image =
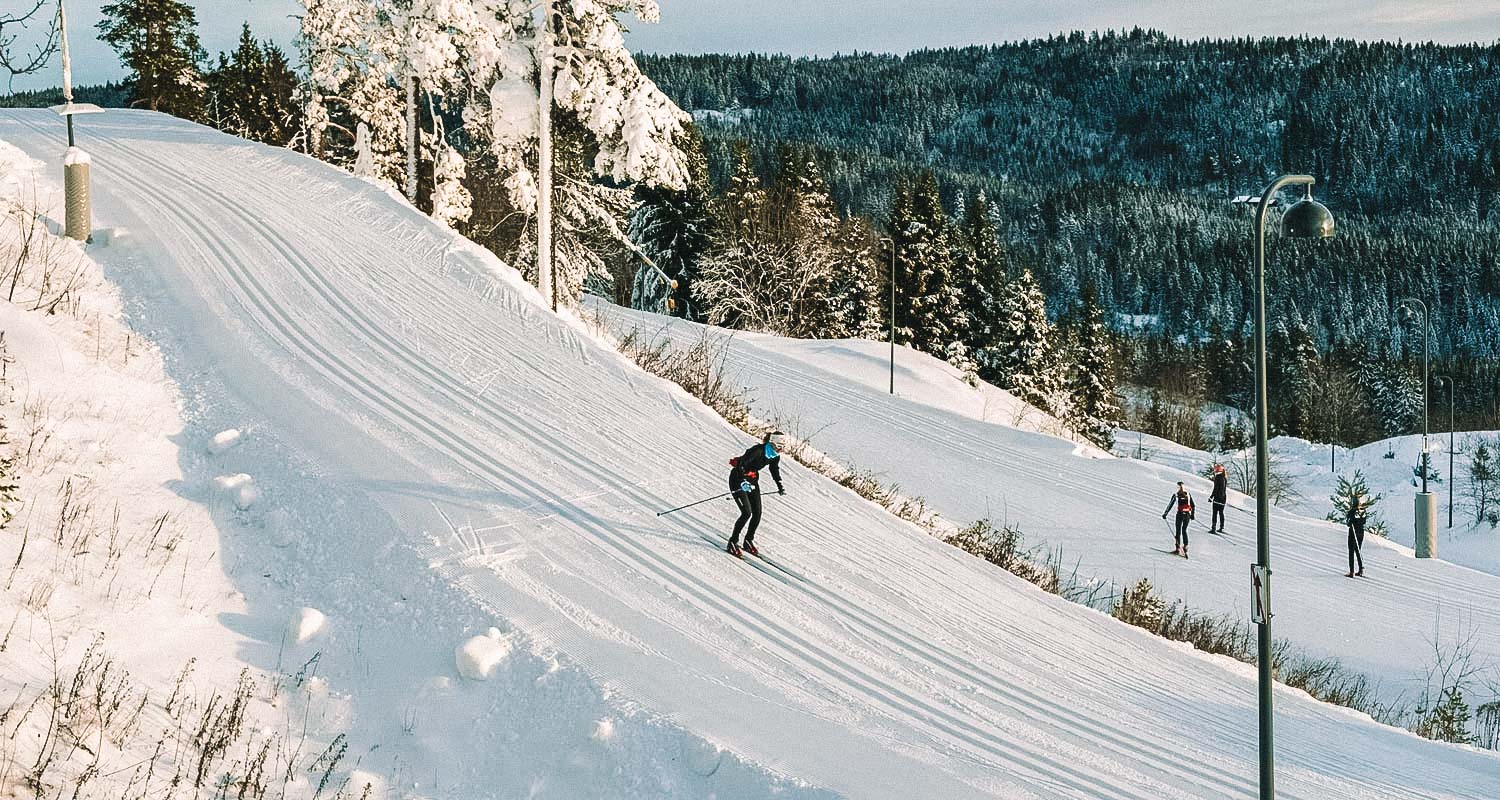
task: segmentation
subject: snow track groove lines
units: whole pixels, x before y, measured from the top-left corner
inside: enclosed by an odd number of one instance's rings
[[[767,517],[771,558],[732,563],[713,536],[727,522],[723,505],[652,520],[667,499],[723,483],[717,452],[741,445],[742,436],[536,305],[518,281],[419,216],[331,167],[152,114],[120,111],[89,131],[101,212],[139,227],[143,255],[160,262],[164,292],[147,280],[145,303],[199,303],[210,310],[186,317],[216,334],[219,314],[232,335],[215,349],[246,370],[225,380],[252,403],[276,403],[261,381],[277,375],[308,400],[291,413],[268,407],[268,425],[298,426],[308,411],[349,423],[302,443],[354,478],[380,473],[350,458],[395,449],[416,473],[401,492],[370,492],[412,535],[433,569],[524,632],[563,651],[602,682],[748,758],[857,797],[1221,798],[1254,796],[1253,682],[1214,660],[1192,656],[1029,587],[902,524],[835,484],[788,464],[798,488]],[[1286,694],[1283,797],[1468,798],[1481,770],[1475,756],[1416,742]],[[24,123],[33,152],[44,153],[56,136],[51,115],[0,112],[0,136]],[[962,425],[936,431],[890,410],[887,420],[971,453],[984,453]],[[1029,442],[1009,442],[986,456],[1024,460]],[[345,439],[344,430],[367,432],[371,444]],[[421,530],[453,531],[430,539]]]
[[[796,631],[766,621],[757,627],[755,619],[715,599],[715,593],[701,581],[603,525],[586,525],[576,518],[572,520],[617,547],[615,551],[636,568],[668,582],[703,605],[760,630],[765,645],[789,641],[799,646],[790,652],[812,653],[819,658],[803,660],[806,666],[823,671],[832,680],[860,687],[865,695],[879,699],[892,712],[908,716],[911,723],[928,727],[1001,761],[1020,760],[1013,743],[993,735],[985,721],[950,711],[894,687],[881,688],[882,680],[799,635]],[[444,435],[444,427],[384,391],[297,330],[295,323],[276,310],[281,307],[249,271],[238,271],[227,251],[212,241],[210,246],[240,290],[289,342],[351,390],[391,413],[394,419],[425,433],[431,442],[477,474],[495,479],[502,487],[546,497],[546,489],[508,471],[475,448]],[[258,221],[250,209],[198,189],[190,179],[144,153],[113,140],[113,145],[183,183],[180,189],[235,212],[237,219],[253,223],[257,233],[294,268],[323,300],[357,330],[377,342],[403,368],[415,371],[456,398],[467,390],[454,386],[446,375],[430,369],[349,303],[273,229]],[[1132,787],[1078,769],[1041,751],[1028,756],[1034,771],[1028,779],[1052,783],[1058,774],[1072,778],[1071,786],[1107,792],[1109,796],[1149,798],[1156,795],[1133,792]],[[490,412],[492,423],[510,426],[515,433],[537,438],[545,436],[536,430],[519,431],[514,415],[506,415],[477,397],[476,404]],[[1210,775],[1187,769],[1186,785],[1199,785]],[[1057,706],[1036,706],[1032,713],[1056,713]],[[1097,722],[1091,732],[1099,736],[1108,728]],[[557,452],[567,452],[562,442],[549,442]],[[1123,743],[1107,748],[1124,755]],[[649,503],[649,497],[633,497],[637,502]],[[896,641],[890,632],[885,633],[890,642]]]

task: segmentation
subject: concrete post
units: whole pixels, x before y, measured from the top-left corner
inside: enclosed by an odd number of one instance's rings
[[[76,147],[69,147],[64,158],[65,182],[65,236],[85,242],[91,239],[90,160],[88,154]]]
[[[1420,492],[1415,495],[1414,502],[1415,524],[1415,554],[1417,558],[1437,558],[1437,503],[1435,494],[1428,492]]]

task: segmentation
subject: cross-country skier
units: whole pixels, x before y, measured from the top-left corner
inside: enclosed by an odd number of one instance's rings
[[[1188,558],[1188,532],[1189,522],[1195,517],[1195,502],[1182,481],[1178,481],[1177,490],[1171,495],[1168,507],[1161,517],[1165,520],[1170,512],[1176,509],[1174,548],[1173,554]]]
[[[1363,498],[1356,496],[1350,502],[1347,517],[1348,533],[1349,571],[1345,576],[1350,577],[1363,577],[1362,546],[1367,518],[1367,513],[1362,502]],[[1356,571],[1356,559],[1359,563]]]
[[[785,490],[779,472],[779,454],[772,439],[781,432],[774,431],[765,435],[763,442],[749,448],[741,455],[731,460],[732,468],[729,477],[729,485],[732,496],[740,510],[727,549],[730,554],[741,558],[740,535],[744,532],[744,551],[754,555],[759,555],[754,540],[762,510],[759,480],[761,471],[768,468],[780,494],[785,495]]]
[[[1211,493],[1212,515],[1210,532],[1224,533],[1224,509],[1227,502],[1227,477],[1224,465],[1215,464],[1212,476],[1212,489]]]

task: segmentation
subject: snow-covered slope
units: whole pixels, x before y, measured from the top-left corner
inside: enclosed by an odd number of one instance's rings
[[[909,494],[921,496],[943,517],[961,524],[983,517],[1017,524],[1031,542],[1061,548],[1063,562],[1082,576],[1126,584],[1146,576],[1166,597],[1184,599],[1192,608],[1249,617],[1248,565],[1255,560],[1254,500],[1232,492],[1226,536],[1208,535],[1208,482],[1196,475],[1202,455],[1160,439],[1146,442],[1159,464],[1110,457],[1094,449],[1006,424],[1011,420],[979,412],[985,398],[1000,390],[968,387],[943,362],[903,348],[898,350],[896,397],[889,397],[887,344],[864,341],[809,341],[718,330],[594,302],[617,331],[638,327],[644,337],[691,343],[706,334],[728,340],[726,374],[748,388],[756,412],[767,417],[792,421],[821,450],[846,465],[874,468]],[[1344,527],[1279,511],[1273,524],[1276,633],[1319,655],[1332,655],[1381,681],[1385,697],[1417,699],[1432,660],[1433,644],[1472,638],[1480,664],[1500,664],[1500,578],[1443,562],[1418,560],[1384,540],[1366,540],[1367,579],[1347,579]],[[1172,529],[1161,517],[1177,480],[1185,480],[1200,502],[1199,524],[1192,531],[1191,562],[1172,557]],[[1122,434],[1121,449],[1135,445],[1135,434]],[[1398,497],[1388,502],[1390,512],[1402,507]],[[853,362],[848,353],[865,354],[864,363]]]
[[[788,497],[770,500],[763,541],[778,563],[732,561],[718,550],[731,512],[726,500],[660,519],[652,512],[721,490],[726,459],[747,441],[684,394],[592,342],[578,324],[549,315],[514,274],[370,186],[310,160],[148,113],[112,112],[83,127],[83,145],[93,153],[98,222],[130,230],[130,244],[100,251],[139,326],[162,344],[170,371],[194,400],[190,429],[253,426],[258,435],[232,451],[235,470],[253,475],[262,496],[247,516],[219,515],[229,572],[246,598],[246,659],[271,663],[291,603],[320,607],[334,623],[325,678],[348,697],[348,719],[366,767],[422,772],[425,794],[436,797],[780,796],[1161,798],[1254,796],[1254,676],[1243,665],[1195,654],[1038,591],[895,520],[839,487],[791,466]],[[1288,691],[1279,692],[1280,795],[1287,798],[1485,798],[1500,779],[1500,756],[1430,743]],[[510,669],[499,683],[448,686],[454,647],[489,626],[589,672],[629,717],[580,727],[581,687],[548,690],[545,675]],[[58,125],[45,111],[0,115],[0,136],[42,159],[54,156]],[[784,785],[708,759],[678,727],[807,786]],[[256,540],[271,514],[305,532],[307,547],[275,557]],[[919,451],[887,450],[861,463],[919,462]],[[402,708],[415,706],[421,720],[403,735]]]
[[[1281,503],[1285,508],[1316,519],[1328,515],[1338,478],[1361,472],[1370,491],[1383,497],[1374,510],[1378,518],[1386,524],[1389,541],[1401,545],[1400,552],[1406,552],[1415,544],[1413,498],[1418,489],[1415,470],[1421,454],[1421,435],[1407,435],[1380,440],[1355,448],[1334,447],[1291,437],[1274,437],[1270,443],[1277,470],[1288,476],[1296,494]],[[1430,465],[1434,473],[1428,487],[1438,498],[1438,555],[1443,561],[1500,576],[1500,530],[1473,519],[1464,477],[1470,449],[1482,438],[1494,442],[1497,432],[1467,432],[1456,435],[1454,467],[1459,476],[1455,485],[1449,485],[1448,434],[1432,434],[1429,439]],[[1206,465],[1225,458],[1150,436],[1128,433],[1122,436],[1122,449],[1131,450],[1139,437],[1151,461],[1198,474]],[[1447,527],[1450,488],[1454,505],[1453,528]]]

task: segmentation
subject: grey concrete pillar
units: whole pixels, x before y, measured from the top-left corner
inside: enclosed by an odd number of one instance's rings
[[[87,154],[75,147],[70,147],[65,156],[65,235],[76,240],[87,241],[91,235],[90,162]]]
[[[1437,558],[1437,506],[1436,495],[1430,492],[1420,492],[1415,495],[1414,502],[1415,524],[1415,554],[1417,558]]]

